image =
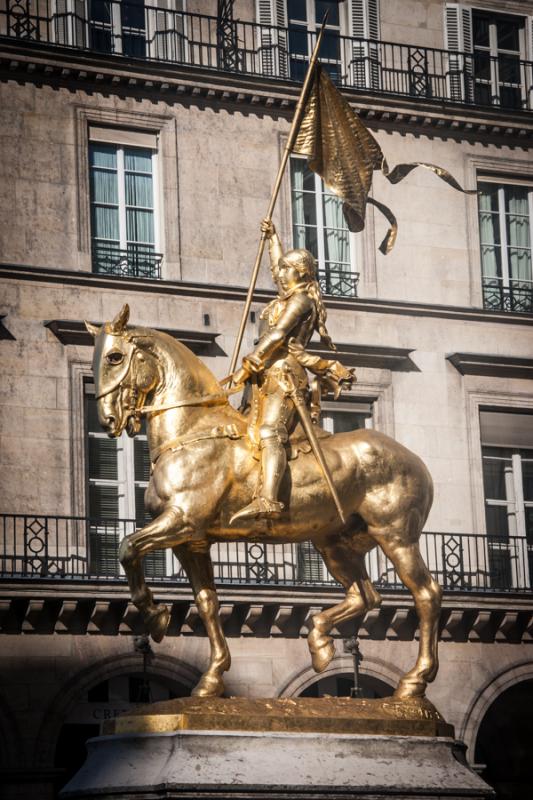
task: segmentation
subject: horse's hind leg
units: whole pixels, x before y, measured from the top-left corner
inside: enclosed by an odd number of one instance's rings
[[[403,698],[424,696],[427,683],[433,682],[438,670],[438,625],[440,613],[442,590],[430,573],[420,554],[418,542],[404,543],[404,536],[396,531],[381,531],[369,528],[385,554],[392,562],[400,579],[412,594],[419,620],[419,651],[415,666],[400,679],[394,696]]]
[[[174,548],[174,552],[187,574],[192,587],[197,607],[209,638],[211,651],[209,667],[193,690],[192,694],[198,696],[218,696],[224,693],[223,673],[230,668],[231,658],[221,625],[219,613],[219,603],[215,587],[212,562],[209,551],[204,550],[199,551],[184,545]]]
[[[346,590],[346,598],[340,603],[318,614],[313,617],[313,627],[308,636],[308,641],[313,667],[317,673],[323,672],[331,661],[335,653],[335,645],[332,637],[327,634],[339,623],[347,621],[380,605],[382,599],[373,586],[368,575],[364,561],[365,554],[376,545],[365,533],[357,534],[357,539],[348,542],[339,537],[330,539],[325,543],[315,544],[316,549],[320,552],[331,575],[343,585]]]

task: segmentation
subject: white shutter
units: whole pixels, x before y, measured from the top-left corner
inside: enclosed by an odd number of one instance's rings
[[[352,51],[351,77],[353,86],[365,89],[373,88],[378,90],[381,84],[380,75],[380,59],[379,44],[371,41],[359,41],[363,40],[380,40],[380,19],[379,0],[350,0],[350,22],[351,34],[354,39]]]
[[[472,23],[472,15],[471,8],[458,3],[446,3],[445,10],[445,41],[448,54],[448,71],[447,78],[449,96],[451,100],[473,102],[473,56],[463,54],[470,54],[473,50]]]
[[[257,0],[256,7],[257,20],[260,25],[258,40],[258,47],[261,59],[261,72],[265,75],[275,77],[288,77],[288,52],[286,0]],[[277,27],[285,29],[282,31],[276,29]]]
[[[526,51],[525,55],[527,62],[524,69],[525,75],[526,108],[530,110],[533,109],[533,26],[533,16],[526,17],[525,25],[526,23]]]
[[[86,33],[87,23],[87,15],[86,0],[55,0],[52,7],[53,31],[54,42],[61,45],[74,46],[83,48],[87,47],[87,37]]]
[[[186,32],[186,19],[183,14],[185,10],[185,0],[152,0],[151,6],[146,8],[147,47],[150,57],[160,60],[181,63],[190,62]]]

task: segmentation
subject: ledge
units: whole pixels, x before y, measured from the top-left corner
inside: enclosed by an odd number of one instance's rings
[[[227,355],[215,341],[220,334],[211,332],[202,332],[158,328],[158,330],[171,336],[184,344],[197,355],[208,355],[212,356],[221,355]],[[52,320],[43,323],[57,338],[63,345],[70,345],[93,346],[93,337],[86,329],[83,321],[73,320]]]
[[[0,56],[0,73],[5,79],[46,83],[55,86],[101,91],[103,86],[110,87],[112,92],[129,96],[148,96],[173,102],[180,98],[204,104],[214,102],[237,107],[247,105],[263,113],[291,115],[301,90],[301,84],[290,81],[250,75],[242,75],[205,68],[106,55],[33,42],[23,42],[7,37],[0,37],[2,48]],[[422,129],[434,136],[442,135],[481,141],[521,141],[526,147],[533,137],[533,115],[501,109],[470,107],[452,103],[397,95],[377,95],[373,92],[346,88],[341,91],[373,128]]]
[[[139,635],[143,630],[138,610],[132,605],[127,587],[119,581],[14,580],[4,579],[0,595],[0,631],[5,634]],[[257,585],[246,586],[219,586],[220,613],[225,635],[231,637],[247,636],[300,638],[307,636],[312,616],[343,599],[345,594],[336,587],[292,587]],[[503,594],[444,592],[440,623],[440,640],[452,642],[486,642],[531,643],[533,639],[533,612],[530,594]],[[357,622],[357,636],[362,639],[412,641],[417,635],[418,623],[412,601],[407,592],[380,589],[384,603]],[[188,585],[154,585],[152,587],[157,601],[167,603],[172,610],[168,636],[189,635],[206,635]],[[333,635],[342,637],[354,635],[354,620],[333,630]]]
[[[135,278],[137,279],[101,275],[88,272],[25,266],[26,265],[0,264],[0,276],[4,279],[109,289],[119,292],[138,292],[216,300],[244,302],[248,288],[218,284],[169,281]],[[340,297],[327,295],[325,299],[328,310],[343,310],[353,312],[359,312],[454,319],[465,321],[511,324],[531,327],[533,320],[533,314],[479,309],[466,307],[416,303],[353,297]],[[275,296],[273,291],[258,288],[254,294],[254,302],[260,304],[269,302]]]
[[[409,349],[368,345],[346,344],[337,344],[337,353],[332,355],[332,351],[312,345],[307,349],[312,353],[325,358],[338,358],[344,365],[379,369],[387,369],[393,371],[420,371],[416,364],[411,360],[410,356],[414,349]]]
[[[491,355],[467,353],[454,353],[446,356],[447,360],[463,375],[477,375],[495,377],[533,379],[533,359],[495,355]]]

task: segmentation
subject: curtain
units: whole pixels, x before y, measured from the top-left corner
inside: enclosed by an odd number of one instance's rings
[[[532,279],[530,228],[528,194],[527,187],[511,186],[506,186],[505,191],[507,232],[510,278],[527,281]]]
[[[128,243],[132,242],[153,245],[155,241],[154,236],[154,229],[152,159],[152,154],[150,150],[130,149],[125,149],[124,154],[126,217],[126,235]]]
[[[93,238],[106,240],[119,243],[120,239],[119,222],[117,162],[116,147],[97,144],[92,144],[89,151],[90,159],[90,176],[91,186]]]
[[[501,276],[501,259],[498,205],[498,186],[494,184],[485,184],[479,183],[479,215],[482,268],[483,276],[489,278]]]
[[[348,231],[342,209],[342,201],[335,195],[326,190],[323,195],[324,232],[325,240],[325,257],[326,261],[332,269],[337,269],[341,271],[350,271],[349,231]]]
[[[317,225],[315,187],[315,175],[308,169],[305,159],[291,159],[292,202],[293,222],[293,239],[294,247],[308,249],[318,259]]]

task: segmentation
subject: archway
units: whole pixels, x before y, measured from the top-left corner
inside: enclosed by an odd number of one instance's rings
[[[527,797],[533,797],[533,727],[531,723],[531,709],[533,705],[533,678],[519,682],[508,688],[499,695],[490,706],[483,717],[477,736],[475,750],[475,763],[486,766],[481,776],[497,790],[498,800],[522,800]]]
[[[354,684],[354,679],[353,672],[343,672],[320,677],[301,691],[298,696],[303,697],[321,697],[327,695],[334,697],[350,697]],[[371,675],[360,673],[359,678],[360,696],[366,698],[378,698],[390,696],[394,691],[392,687],[383,681]]]

